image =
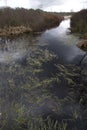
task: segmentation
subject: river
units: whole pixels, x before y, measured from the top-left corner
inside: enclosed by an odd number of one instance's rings
[[[45,44],[47,45],[47,49],[51,50],[58,55],[61,62],[74,62],[72,63],[78,62],[80,56],[84,55],[84,52],[79,49],[76,45],[77,44],[79,40],[78,37],[75,36],[69,33],[70,24],[70,20],[69,19],[64,21],[59,25],[61,26],[48,30],[47,30],[40,35],[38,36],[34,36],[24,35],[22,38],[21,36],[9,39],[0,39],[0,62],[3,63],[9,63],[14,61],[18,59],[18,58],[20,59],[25,56],[33,45],[36,46]]]
[[[48,30],[44,33],[42,34],[41,38],[42,40],[42,38],[45,39],[45,42],[48,43],[49,48],[48,46],[49,50],[50,49],[58,55],[60,60],[62,61],[60,62],[65,62],[72,63],[70,62],[74,63],[79,62],[78,60],[80,60],[77,58],[85,54],[84,53],[84,52],[79,49],[76,45],[77,44],[79,40],[78,37],[75,36],[69,33],[70,32],[69,27],[70,29],[70,21],[69,19],[64,21],[60,24],[60,26],[59,27],[49,30]]]
[[[32,35],[25,34],[21,36],[8,38],[0,38],[0,95],[0,104],[1,102],[0,111],[0,115],[3,123],[5,119],[6,122],[19,121],[19,117],[23,118],[28,118],[31,116],[37,117],[39,115],[43,116],[47,116],[51,115],[53,119],[57,119],[60,121],[65,120],[66,123],[68,123],[69,127],[76,127],[80,130],[79,125],[82,122],[83,116],[87,113],[83,112],[83,106],[85,110],[86,102],[86,98],[82,95],[87,91],[84,86],[87,82],[86,75],[87,77],[87,71],[86,67],[87,63],[86,61],[87,57],[85,57],[81,64],[79,64],[81,60],[85,53],[85,52],[79,49],[76,45],[79,41],[78,36],[71,34],[69,29],[70,27],[70,20],[68,19],[63,21],[62,21],[59,27],[53,28],[45,31],[37,35],[36,34]],[[81,130],[83,129],[85,130],[83,123],[81,125]],[[8,118],[2,118],[6,116]],[[82,106],[83,103],[85,104]]]

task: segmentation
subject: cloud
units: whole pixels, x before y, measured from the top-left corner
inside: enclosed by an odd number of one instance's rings
[[[82,9],[83,8],[87,8],[87,0],[71,0],[73,1],[68,0],[0,0],[0,6],[5,6],[6,2],[7,1],[7,5],[11,7],[17,7],[32,8],[37,9],[37,8],[48,11],[59,11],[57,12],[62,11],[69,11],[73,10],[74,11],[78,11]]]
[[[41,8],[41,9],[46,8],[51,6],[64,4],[67,0],[33,0],[35,1],[31,0],[30,1],[30,2],[32,5],[32,7]],[[37,6],[34,6],[35,5]]]
[[[87,3],[87,0],[83,0],[85,1],[82,1],[82,3]]]
[[[74,11],[78,11],[84,8],[87,8],[87,0],[71,0],[73,1],[67,0],[29,0],[32,8],[37,9],[38,8],[48,11],[69,11],[73,10]]]

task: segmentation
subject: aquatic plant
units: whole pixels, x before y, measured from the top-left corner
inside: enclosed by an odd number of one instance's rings
[[[68,130],[69,128],[69,124],[73,123],[73,127],[72,130],[79,129],[75,122],[83,122],[83,119],[86,119],[86,113],[84,117],[83,116],[86,110],[87,102],[87,89],[86,85],[87,79],[87,73],[85,68],[80,68],[80,66],[72,65],[67,65],[57,64],[53,66],[56,71],[53,74],[50,70],[49,75],[45,75],[49,73],[47,71],[49,66],[51,65],[53,60],[58,60],[58,57],[52,52],[46,49],[42,49],[38,47],[36,47],[30,51],[26,58],[26,65],[25,65],[20,62],[12,64],[8,64],[0,65],[0,119],[0,129],[3,130],[9,130],[9,129],[13,130],[17,129],[18,130],[51,130]],[[50,116],[55,115],[57,116],[52,119],[53,118],[46,118],[50,115]],[[61,89],[64,95],[60,96]],[[60,119],[57,117],[61,117]],[[38,117],[41,116],[41,118]],[[56,89],[56,94],[55,92]],[[59,94],[58,92],[59,89]],[[44,118],[45,115],[45,120]]]

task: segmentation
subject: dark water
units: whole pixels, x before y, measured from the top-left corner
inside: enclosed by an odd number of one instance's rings
[[[86,87],[87,83],[87,67],[86,69],[87,61],[87,57],[85,57],[81,64],[79,64],[81,60],[85,53],[85,52],[79,49],[76,45],[79,41],[78,37],[71,34],[68,28],[70,27],[70,20],[66,20],[61,23],[59,27],[48,30],[38,35],[24,35],[16,37],[6,38],[0,38],[0,95],[0,110],[1,122],[0,127],[3,123],[3,127],[5,130],[12,129],[15,121],[19,121],[20,118],[25,119],[31,116],[36,117],[40,115],[45,116],[51,115],[53,119],[58,119],[59,122],[63,120],[68,123],[69,130],[71,127],[75,127],[79,130],[86,129],[86,123],[82,120],[86,120],[86,104],[87,106],[86,97],[87,91]],[[13,122],[13,125],[9,128],[9,123]],[[78,125],[81,124],[81,127]],[[8,128],[7,126],[8,123]]]

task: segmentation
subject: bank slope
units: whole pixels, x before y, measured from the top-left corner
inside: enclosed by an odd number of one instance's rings
[[[77,46],[82,49],[82,50],[87,51],[87,9],[83,9],[85,10],[82,10],[78,12],[73,14],[71,20],[71,32],[74,33],[78,33],[81,39],[85,39],[80,41],[82,42],[79,42]]]
[[[78,12],[73,14],[71,20],[71,30],[72,32],[81,33],[82,34],[87,33],[87,9],[83,9],[85,10],[82,10]]]
[[[38,9],[36,10],[30,9],[30,10],[22,8],[18,8],[14,9],[10,8],[4,8],[0,9],[0,36],[2,36],[15,35],[15,34],[17,35],[22,33],[37,32],[43,31],[52,27],[58,26],[63,19],[63,16],[60,15],[56,13],[46,12],[43,11]]]

